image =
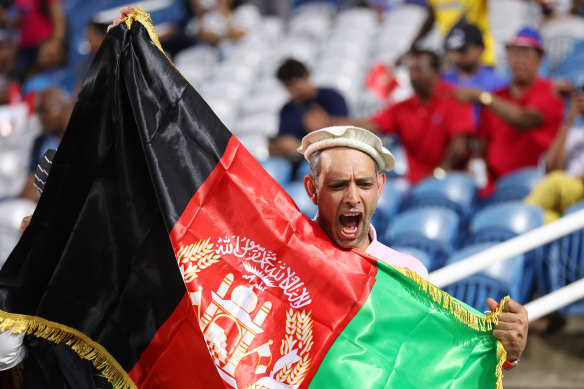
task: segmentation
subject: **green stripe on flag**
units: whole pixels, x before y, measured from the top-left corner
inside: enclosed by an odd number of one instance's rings
[[[497,339],[491,334],[493,319],[456,300],[406,269],[404,273],[378,260],[376,280],[368,299],[330,348],[308,388],[492,388],[501,387],[499,360],[505,356],[497,355]]]

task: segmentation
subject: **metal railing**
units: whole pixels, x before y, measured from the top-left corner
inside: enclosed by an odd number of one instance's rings
[[[558,220],[501,243],[453,264],[449,265],[430,273],[429,280],[441,289],[447,286],[484,270],[496,263],[508,260],[529,251],[584,228],[584,209],[563,217]],[[525,305],[529,313],[529,320],[532,321],[584,297],[584,278],[574,283],[531,302]]]

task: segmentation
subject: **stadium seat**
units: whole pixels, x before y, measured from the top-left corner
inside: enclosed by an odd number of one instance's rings
[[[219,54],[217,49],[213,47],[205,45],[197,45],[179,52],[174,59],[174,63],[181,72],[190,83],[196,86],[208,76],[218,62],[219,58]]]
[[[284,89],[277,82],[270,91],[254,88],[249,97],[241,103],[239,112],[241,116],[246,116],[261,113],[259,114],[272,113],[278,115],[281,108],[288,100],[288,95]]]
[[[277,136],[278,132],[279,118],[277,114],[267,111],[263,112],[258,112],[248,115],[239,118],[234,126],[231,130],[236,136],[254,134],[262,135],[265,137],[269,138]]]
[[[405,192],[408,188],[407,183],[400,179],[388,179],[385,184],[384,189],[381,196],[378,200],[376,211],[373,216],[371,222],[375,228],[379,237],[383,237],[387,228],[394,216],[398,213],[399,207]]]
[[[495,192],[481,202],[480,206],[485,207],[496,203],[524,199],[532,190],[539,181],[544,177],[544,173],[536,168],[524,168],[501,177],[497,182]]]
[[[541,226],[543,222],[543,211],[538,207],[524,203],[520,201],[510,201],[499,204],[494,204],[479,211],[472,217],[469,232],[469,238],[473,243],[483,241],[502,241],[521,234],[533,229]]]
[[[262,166],[268,173],[273,178],[282,186],[284,186],[289,183],[291,176],[292,167],[291,163],[287,159],[278,157],[272,157],[260,162]]]
[[[391,220],[388,228],[384,236],[384,242],[393,247],[413,247],[425,252],[431,257],[431,264],[428,270],[432,270],[442,266],[447,258],[457,246],[460,227],[460,217],[450,208],[433,206],[423,208],[411,209],[397,215]]]
[[[417,259],[428,269],[432,266],[432,259],[428,253],[415,247],[403,246],[393,246],[392,249],[411,256]]]
[[[24,199],[11,199],[11,200],[0,201],[0,225],[4,225],[13,228],[19,229],[23,218],[32,215],[36,207],[36,203],[32,201]]]
[[[314,218],[317,214],[318,208],[311,200],[308,196],[304,188],[303,182],[295,181],[287,184],[283,187],[286,191],[289,194],[303,214],[310,218]]]
[[[551,243],[549,250],[549,255],[538,259],[536,266],[536,275],[541,294],[546,294],[561,288],[584,277],[584,231],[580,230],[565,236]],[[581,300],[564,308],[562,311],[568,314],[580,315],[584,315],[584,300]],[[568,208],[563,215],[568,215],[580,210],[584,209],[584,200]]]
[[[568,16],[564,16],[550,21],[541,26],[541,32],[543,44],[546,51],[546,57],[548,57],[552,65],[554,70],[573,54],[580,53],[576,50],[575,43],[584,38],[584,22],[581,17]]]
[[[580,52],[581,53],[575,53],[565,58],[559,65],[557,73],[560,76],[574,72],[580,71],[584,75],[584,53]]]
[[[19,229],[14,227],[0,224],[0,270],[8,257],[16,245],[19,239]]]
[[[490,297],[498,301],[508,295],[521,303],[525,302],[520,288],[523,276],[524,260],[524,255],[520,255],[506,261],[494,264],[487,269],[446,287],[445,291],[454,297],[462,301],[480,311],[484,310],[486,306],[486,299]],[[489,243],[480,243],[466,247],[456,252],[448,258],[446,265],[453,264],[496,245],[493,241]]]
[[[457,212],[462,219],[468,219],[474,211],[477,203],[477,188],[475,183],[471,176],[464,173],[454,172],[448,174],[444,179],[438,179],[433,177],[425,179],[414,186],[406,198],[402,209],[415,208],[429,206],[442,206],[450,208]]]
[[[477,212],[472,218],[470,223],[469,234],[466,244],[467,246],[485,242],[502,242],[520,235],[531,230],[541,226],[543,223],[543,211],[538,207],[534,206],[518,201],[512,201],[503,203],[494,204]],[[521,301],[528,301],[533,293],[535,284],[535,271],[536,263],[547,254],[547,246],[541,246],[525,254],[523,277],[521,282],[520,297]]]

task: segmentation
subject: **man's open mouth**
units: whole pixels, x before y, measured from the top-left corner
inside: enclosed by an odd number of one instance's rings
[[[344,234],[351,235],[355,234],[358,230],[360,223],[362,215],[358,212],[348,212],[340,215],[339,220],[342,227],[342,231]]]

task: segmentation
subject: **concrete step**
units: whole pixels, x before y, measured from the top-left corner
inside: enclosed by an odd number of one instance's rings
[[[527,345],[519,365],[515,368],[504,373],[503,385],[505,389],[584,389],[584,317],[580,316],[565,317],[566,323],[562,328],[553,332],[546,331],[548,321],[543,319],[535,322],[530,325]]]

